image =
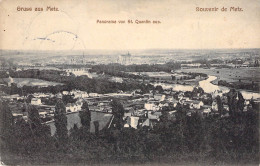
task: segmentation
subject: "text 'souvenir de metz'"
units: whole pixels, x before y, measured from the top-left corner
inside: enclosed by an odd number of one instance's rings
[[[228,11],[233,12],[242,12],[243,10],[242,8],[238,7],[228,7],[230,8],[224,7],[220,8],[214,7],[208,8],[196,7],[196,11],[199,12],[215,12],[219,11],[226,12]]]

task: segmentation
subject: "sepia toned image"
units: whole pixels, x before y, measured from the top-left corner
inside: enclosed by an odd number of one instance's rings
[[[148,0],[98,0],[44,0],[0,0],[0,165],[171,165],[259,165],[259,153],[260,59],[260,0],[254,0]]]

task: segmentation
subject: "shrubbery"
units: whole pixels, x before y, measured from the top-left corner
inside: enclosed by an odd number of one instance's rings
[[[51,137],[47,128],[43,125],[39,125],[32,129],[29,123],[22,120],[13,124],[12,116],[9,116],[11,110],[1,101],[1,118],[6,117],[0,120],[5,127],[1,129],[1,154],[2,160],[11,163],[22,156],[24,159],[19,162],[40,163],[71,163],[75,162],[84,163],[107,163],[136,162],[141,163],[151,161],[186,163],[184,162],[200,162],[210,164],[219,163],[258,164],[259,160],[259,145],[258,110],[253,110],[246,112],[240,112],[231,117],[210,116],[203,118],[197,112],[189,116],[185,115],[186,110],[180,106],[177,112],[175,121],[165,119],[159,122],[152,130],[146,127],[137,129],[117,127],[103,130],[97,135],[89,132],[83,128],[74,127],[70,132],[67,142],[63,142],[57,137]],[[8,161],[7,157],[12,154],[16,158]],[[114,102],[115,108],[119,108],[120,104]],[[36,130],[40,131],[36,135]],[[36,114],[31,116],[38,116]]]

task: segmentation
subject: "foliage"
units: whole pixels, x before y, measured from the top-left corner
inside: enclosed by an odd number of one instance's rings
[[[39,74],[39,70],[31,69],[32,70],[14,71],[10,72],[10,75],[15,78],[36,78],[48,81],[53,81],[65,84],[64,85],[60,85],[44,87],[33,86],[26,86],[26,85],[21,88],[17,87],[15,83],[11,87],[3,86],[0,87],[0,90],[8,94],[13,94],[26,95],[40,92],[45,93],[49,93],[56,94],[63,91],[70,91],[74,89],[90,92],[103,94],[106,93],[118,92],[119,90],[126,91],[131,91],[137,89],[141,89],[145,92],[149,92],[148,91],[153,89],[153,86],[149,84],[141,84],[135,81],[119,83],[117,82],[110,82],[105,78],[93,78],[91,79],[86,76],[77,76],[77,77],[73,75],[69,76],[63,76],[61,71],[49,70],[42,70]],[[65,101],[70,98],[66,97]]]
[[[221,99],[219,95],[216,97],[216,98],[218,109],[219,114],[222,115],[224,110],[223,104]]]
[[[124,109],[122,105],[118,100],[115,99],[114,98],[110,104],[112,107],[112,112],[114,116],[114,121],[113,119],[116,128],[120,130],[121,128],[122,130],[123,124],[123,118],[125,110]]]
[[[180,69],[181,66],[180,63],[169,62],[165,64],[150,64],[152,65],[147,64],[135,65],[137,64],[130,65],[124,66],[126,65],[115,64],[111,64],[105,65],[103,64],[92,66],[92,72],[106,73],[112,75],[118,76],[118,74],[120,71],[127,72],[157,72],[161,71],[170,72],[173,70]]]
[[[231,110],[234,114],[230,116],[220,116],[210,115],[203,117],[199,112],[195,112],[188,116],[187,109],[178,104],[176,107],[175,119],[166,118],[169,110],[164,109],[160,120],[152,128],[146,127],[141,127],[137,129],[129,128],[123,128],[123,121],[122,119],[124,112],[123,108],[119,101],[113,100],[111,104],[113,111],[115,127],[100,131],[98,135],[85,131],[84,126],[79,129],[76,125],[70,131],[70,135],[67,135],[65,108],[63,103],[60,99],[56,104],[55,115],[55,120],[59,123],[56,125],[58,141],[54,137],[50,137],[48,131],[44,126],[40,127],[37,124],[35,130],[42,131],[37,134],[31,130],[30,123],[23,120],[22,118],[13,123],[11,111],[7,104],[2,101],[0,102],[1,114],[1,125],[5,125],[5,128],[1,128],[1,149],[12,154],[17,158],[21,157],[19,164],[25,161],[32,164],[54,164],[73,163],[77,162],[81,164],[111,163],[134,162],[140,163],[157,161],[163,163],[182,163],[187,161],[204,165],[228,164],[235,163],[239,165],[250,164],[259,164],[259,105],[251,101],[252,107],[246,112],[239,110],[240,105],[238,101],[243,101],[238,92],[229,92],[229,100],[234,106],[230,105],[230,108],[238,110]],[[38,116],[37,111],[31,106],[30,121],[38,122]],[[83,103],[82,111],[89,111],[87,103]],[[1,156],[3,161],[11,161]],[[7,135],[3,135],[3,129],[6,130]],[[32,159],[37,158],[37,160]]]
[[[82,110],[79,114],[81,121],[82,126],[89,131],[90,129],[91,117],[91,113],[89,109],[88,104],[86,101],[84,101],[82,106],[81,109]]]
[[[66,143],[68,135],[67,123],[66,110],[64,103],[63,104],[62,100],[58,100],[58,101],[55,107],[54,117],[56,130],[57,136],[59,141],[65,143]]]
[[[32,105],[28,104],[25,104],[26,110],[27,113],[28,111],[28,121],[30,126],[33,131],[37,131],[37,129],[41,126],[41,122],[38,110]]]

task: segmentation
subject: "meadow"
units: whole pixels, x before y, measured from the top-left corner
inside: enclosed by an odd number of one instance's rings
[[[241,82],[250,83],[253,81],[256,83],[260,83],[260,77],[259,68],[230,68],[232,69],[226,68],[219,68],[221,69],[213,68],[208,69],[200,68],[191,68],[189,69],[180,69],[179,72],[191,72],[202,73],[218,77],[218,79],[214,81],[213,82],[213,83],[217,83],[218,80],[223,80],[229,82],[236,82],[240,80]]]

